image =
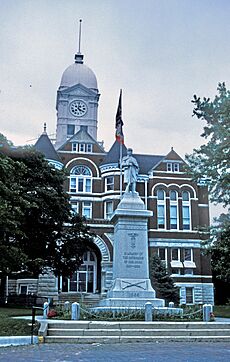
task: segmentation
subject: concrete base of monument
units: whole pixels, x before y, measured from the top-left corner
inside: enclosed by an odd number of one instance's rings
[[[107,298],[100,301],[98,307],[125,308],[133,308],[135,309],[144,308],[147,302],[151,302],[154,307],[165,307],[165,300],[156,298],[155,292],[151,285],[150,279],[137,279],[117,278],[114,282],[112,289],[107,293]]]

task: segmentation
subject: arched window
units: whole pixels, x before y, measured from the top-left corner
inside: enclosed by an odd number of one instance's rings
[[[173,190],[171,191],[170,192],[170,229],[178,229],[178,196],[177,191]]]
[[[162,189],[158,189],[157,192],[157,225],[158,229],[165,229],[166,227],[166,219],[165,212],[166,214],[165,201],[165,191]]]
[[[182,216],[183,230],[190,230],[191,228],[191,214],[190,197],[190,193],[187,191],[183,191],[182,194]]]
[[[72,193],[83,192],[88,193],[92,192],[92,174],[91,170],[87,167],[83,165],[78,165],[80,166],[75,166],[70,172],[70,192]]]

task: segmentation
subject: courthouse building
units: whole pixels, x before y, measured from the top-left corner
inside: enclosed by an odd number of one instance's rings
[[[68,181],[65,186],[70,199],[73,212],[78,213],[85,217],[89,226],[96,236],[91,244],[87,247],[83,256],[83,262],[80,268],[76,270],[71,279],[62,278],[59,293],[67,299],[79,295],[104,297],[111,286],[113,278],[113,253],[114,227],[110,219],[120,200],[119,144],[116,140],[108,151],[104,149],[103,144],[97,140],[97,130],[100,125],[98,121],[98,109],[100,96],[96,77],[93,71],[84,64],[82,53],[76,53],[74,62],[64,71],[57,93],[57,100],[56,104],[57,114],[56,144],[52,144],[45,130],[36,143],[35,148],[44,154],[50,163],[59,168],[64,167],[68,172]],[[201,245],[202,239],[208,236],[198,231],[209,224],[209,209],[207,189],[205,185],[194,183],[185,171],[185,162],[174,149],[169,147],[169,151],[166,155],[153,154],[141,154],[133,154],[140,167],[137,184],[137,190],[147,209],[153,211],[153,216],[149,219],[148,230],[149,255],[157,253],[180,290],[180,302],[184,304],[213,303],[213,288],[209,256],[203,255]],[[32,292],[44,296],[58,296],[57,281],[51,272],[40,276],[38,280],[19,280],[14,282],[18,293],[28,293]],[[122,145],[122,154],[126,155],[126,145]],[[114,132],[113,121],[111,120],[111,132]]]

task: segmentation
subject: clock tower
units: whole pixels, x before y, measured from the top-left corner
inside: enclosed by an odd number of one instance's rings
[[[80,126],[85,126],[89,134],[97,141],[97,121],[99,94],[96,77],[93,71],[83,63],[83,56],[80,51],[80,36],[79,38],[79,50],[75,56],[75,62],[65,70],[62,76],[60,85],[57,92],[57,100],[56,104],[57,116],[56,143],[55,147],[57,149],[61,146],[71,137],[80,130]]]

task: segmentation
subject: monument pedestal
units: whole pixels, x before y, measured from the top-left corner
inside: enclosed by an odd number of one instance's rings
[[[152,212],[147,210],[139,195],[136,193],[125,193],[122,199],[113,215],[111,220],[114,224],[114,249],[113,272],[113,284],[111,289],[107,293],[107,298],[100,302],[99,309],[114,309],[123,309],[144,308],[146,302],[151,302],[154,307],[164,307],[165,303],[163,299],[156,299],[155,292],[151,285],[149,277],[148,242],[148,227],[147,229],[148,218],[152,216]]]

